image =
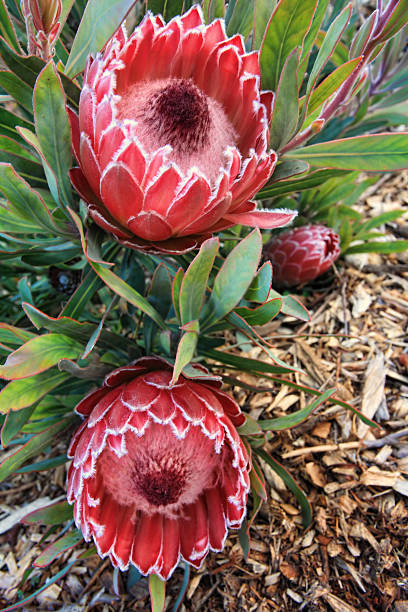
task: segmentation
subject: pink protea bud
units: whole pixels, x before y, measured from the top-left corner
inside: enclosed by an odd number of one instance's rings
[[[306,225],[285,232],[272,239],[264,248],[265,256],[270,259],[273,267],[273,281],[276,286],[293,286],[314,279],[328,270],[332,264],[340,256],[340,240],[338,234],[331,229],[321,225]]]
[[[239,224],[268,228],[280,227],[290,222],[297,213],[287,210],[257,210],[251,199],[269,178],[276,164],[277,154],[268,149],[269,125],[273,95],[271,91],[260,91],[259,52],[246,53],[242,36],[226,37],[224,20],[219,19],[206,26],[200,6],[195,6],[186,13],[165,24],[161,16],[147,15],[128,39],[124,27],[111,39],[102,55],[88,61],[80,100],[79,117],[69,109],[74,153],[80,166],[71,170],[71,181],[87,204],[93,220],[128,247],[161,252],[182,252],[195,247],[214,232]]]
[[[229,527],[239,528],[245,515],[249,483],[250,458],[235,428],[243,423],[244,417],[235,401],[219,389],[220,381],[210,377],[204,368],[197,366],[197,379],[181,377],[176,385],[169,386],[173,370],[164,360],[157,358],[142,358],[133,364],[116,370],[107,377],[103,387],[88,395],[75,409],[86,418],[75,434],[70,446],[69,455],[73,460],[68,472],[68,501],[74,504],[75,522],[88,542],[92,537],[101,557],[109,556],[113,564],[123,570],[131,563],[145,575],[154,573],[167,580],[181,558],[198,568],[209,550],[222,551]]]

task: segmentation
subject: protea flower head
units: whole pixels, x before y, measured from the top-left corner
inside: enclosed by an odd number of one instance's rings
[[[330,228],[320,225],[306,225],[286,231],[275,237],[265,246],[264,251],[266,257],[271,261],[273,268],[273,281],[276,286],[293,286],[316,278],[328,270],[340,254],[340,242],[339,235]]]
[[[209,377],[205,368],[196,367],[197,379],[182,378],[170,388],[172,369],[164,360],[157,358],[142,358],[132,365],[115,370],[106,379],[103,387],[86,396],[75,409],[86,418],[75,434],[70,446],[69,455],[73,460],[68,473],[68,502],[75,503],[74,512],[75,521],[87,541],[93,538],[101,557],[109,556],[113,564],[123,570],[131,563],[144,574],[155,573],[167,580],[181,558],[198,568],[210,549],[216,551],[223,549],[228,527],[239,528],[245,515],[249,481],[249,456],[234,426],[243,424],[244,417],[235,401],[219,389],[220,381]]]
[[[277,161],[276,153],[268,150],[269,124],[273,95],[271,91],[260,92],[259,52],[246,53],[242,35],[227,38],[223,20],[218,19],[206,27],[200,7],[196,6],[165,24],[161,16],[147,15],[128,39],[124,27],[110,40],[103,54],[88,60],[80,99],[79,118],[70,110],[74,154],[80,166],[71,171],[72,182],[88,205],[90,215],[95,222],[129,247],[167,252],[181,252],[193,248],[214,232],[239,224],[264,228],[280,227],[291,221],[296,213],[287,210],[261,211],[250,200],[269,178]]]

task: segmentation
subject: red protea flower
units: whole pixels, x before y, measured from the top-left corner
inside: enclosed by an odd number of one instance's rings
[[[239,224],[268,228],[280,227],[291,221],[296,213],[287,210],[259,211],[251,199],[270,177],[277,160],[276,152],[268,151],[269,125],[273,93],[260,91],[259,52],[246,53],[242,36],[226,37],[223,19],[206,26],[200,8],[195,6],[182,16],[174,18],[166,25],[160,16],[147,15],[128,39],[124,27],[111,39],[102,55],[89,59],[85,72],[78,117],[70,110],[74,151],[80,167],[72,170],[71,178],[75,187],[89,206],[89,213],[96,223],[113,234],[124,244],[134,248],[167,252],[181,252],[194,247],[214,232]]]
[[[266,257],[270,259],[273,267],[273,276],[274,284],[284,286],[291,286],[312,280],[327,271],[340,254],[340,242],[339,235],[330,228],[320,225],[307,225],[289,230],[273,238],[266,246],[264,250]]]
[[[124,570],[132,563],[144,574],[155,573],[167,580],[181,558],[198,568],[209,550],[222,551],[228,527],[239,528],[245,515],[249,481],[249,459],[245,448],[234,426],[244,423],[244,417],[235,401],[219,390],[220,380],[211,378],[203,367],[196,367],[197,379],[182,378],[170,388],[172,368],[160,358],[142,358],[130,366],[119,368],[107,377],[103,387],[89,394],[75,409],[86,418],[75,434],[68,455],[73,458],[68,475],[68,502],[75,503],[74,512],[75,521],[87,541],[93,538],[101,557],[109,556],[113,564]]]

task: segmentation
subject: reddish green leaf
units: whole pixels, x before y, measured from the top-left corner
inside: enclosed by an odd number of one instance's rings
[[[245,299],[249,301],[263,303],[268,299],[271,288],[272,278],[272,264],[268,261],[263,264],[252,282],[248,290],[245,295]]]
[[[62,501],[51,504],[27,514],[22,520],[23,523],[28,524],[53,525],[59,525],[67,521],[72,519],[73,513],[73,508],[69,505],[67,501]]]
[[[84,540],[81,532],[77,530],[67,533],[47,547],[35,560],[32,564],[36,567],[47,567],[53,560],[64,552],[76,546]]]
[[[202,244],[199,252],[185,271],[179,294],[180,316],[183,325],[191,321],[198,320],[203,304],[209,276],[219,247],[219,240],[216,238],[210,238]]]
[[[10,381],[0,392],[0,413],[6,414],[9,411],[18,411],[33,404],[55,388],[67,380],[68,376],[64,373],[54,369],[28,377]]]
[[[47,429],[35,435],[21,448],[11,455],[10,455],[0,463],[0,482],[1,482],[17,469],[31,457],[34,455],[38,455],[42,450],[54,442],[56,435],[61,431],[68,428],[72,423],[74,418],[70,418],[64,419],[54,424]]]
[[[199,326],[198,321],[193,321],[183,327],[184,333],[178,345],[171,384],[175,384],[177,381],[184,367],[188,365],[192,359],[194,355],[198,340]]]
[[[225,260],[215,279],[211,296],[204,310],[203,319],[207,327],[212,324],[221,319],[235,307],[246,293],[256,273],[262,249],[262,239],[259,230],[254,230],[245,238],[234,247]]]
[[[7,414],[1,429],[1,443],[4,448],[7,447],[12,438],[19,433],[21,429],[27,422],[30,418],[32,414],[35,409],[35,406],[30,406],[15,412],[11,411]]]
[[[379,171],[386,172],[400,170],[408,168],[408,133],[385,133],[341,139],[328,142],[324,142],[291,151],[286,154],[288,158],[305,160],[313,166],[349,170],[370,171],[375,172]]]
[[[320,83],[318,87],[313,90],[311,94],[307,110],[307,114],[309,115],[322,106],[325,101],[337,90],[359,64],[362,58],[358,57],[351,60],[337,68],[327,77]]]
[[[5,0],[1,0],[0,5],[0,34],[7,42],[11,46],[12,46],[17,53],[21,51],[17,37],[13,25],[6,7]]]
[[[83,349],[80,344],[64,335],[58,334],[48,334],[31,339],[15,351],[9,355],[4,365],[0,367],[0,376],[8,380],[22,379],[44,371],[57,364],[59,360],[64,358],[73,359],[77,358],[81,353]]]
[[[408,20],[408,5],[406,0],[399,0],[399,2],[395,3],[395,7],[388,19],[383,29],[379,38],[379,41],[383,42],[394,36],[400,30],[407,24]]]
[[[269,89],[276,91],[281,73],[288,57],[294,50],[300,47],[311,25],[317,3],[317,0],[311,0],[307,2],[303,0],[280,0],[269,21],[261,47],[260,62],[261,67],[262,89]]]
[[[241,307],[236,308],[234,312],[244,319],[250,325],[262,326],[269,322],[280,312],[282,305],[282,298],[275,298],[255,308]]]

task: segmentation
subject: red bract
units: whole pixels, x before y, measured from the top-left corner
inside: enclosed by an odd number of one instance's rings
[[[206,27],[200,8],[196,6],[180,17],[174,18],[166,25],[160,16],[147,15],[128,39],[124,27],[111,39],[102,55],[88,61],[80,101],[79,118],[70,110],[74,151],[80,167],[71,171],[72,183],[89,206],[89,212],[94,221],[129,247],[153,251],[182,252],[195,247],[214,232],[239,224],[264,228],[280,227],[291,221],[296,213],[287,210],[261,211],[251,199],[270,177],[277,160],[276,152],[268,151],[269,124],[273,95],[271,91],[260,92],[259,52],[246,53],[242,35],[227,38],[223,20],[218,19]]]
[[[196,367],[197,379],[180,378],[178,383],[169,387],[173,369],[160,358],[142,358],[130,366],[119,368],[107,377],[103,387],[87,396],[77,407],[77,412],[87,418],[75,433],[68,454],[73,458],[68,475],[68,502],[75,503],[74,512],[75,521],[87,541],[93,538],[101,557],[109,556],[113,564],[124,570],[132,563],[145,575],[155,573],[167,580],[181,558],[198,568],[209,550],[222,551],[228,527],[239,528],[244,517],[249,486],[249,457],[235,427],[244,423],[244,417],[235,401],[219,390],[220,380],[210,378],[204,368]]]
[[[321,225],[307,225],[287,231],[272,239],[266,246],[264,250],[266,256],[272,262],[274,284],[284,286],[291,286],[312,280],[327,271],[340,254],[340,242],[338,234],[331,229]]]

